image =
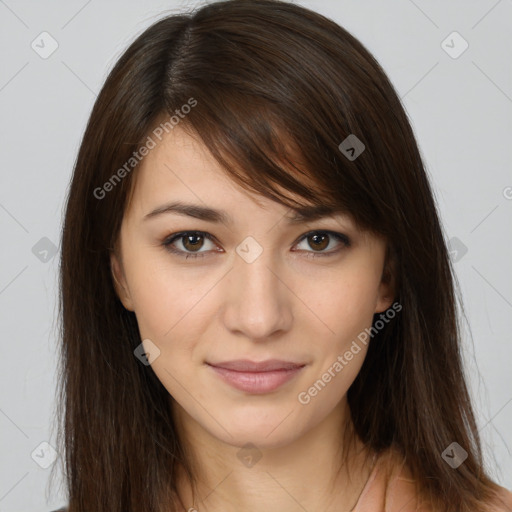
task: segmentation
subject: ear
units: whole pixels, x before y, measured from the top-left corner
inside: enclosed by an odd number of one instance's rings
[[[379,286],[376,304],[375,313],[381,313],[388,309],[393,303],[396,293],[396,270],[395,257],[387,246],[384,268]]]
[[[110,261],[111,271],[114,283],[114,287],[117,295],[125,308],[130,311],[134,311],[133,305],[130,293],[127,284],[121,260],[114,251],[111,252]]]

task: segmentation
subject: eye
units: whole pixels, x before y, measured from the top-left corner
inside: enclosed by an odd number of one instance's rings
[[[197,231],[189,231],[187,232],[176,233],[164,240],[163,245],[169,252],[185,257],[187,259],[191,257],[193,258],[204,257],[204,252],[209,252],[211,248],[204,251],[200,251],[204,246],[205,240],[213,244],[213,237],[208,233]]]
[[[208,233],[199,231],[187,231],[173,234],[166,238],[162,243],[166,250],[173,254],[183,257],[186,259],[204,257],[206,253],[213,251],[218,252],[224,252],[219,247],[213,244],[214,237]],[[311,231],[303,235],[296,246],[302,243],[306,243],[312,250],[304,248],[298,250],[310,253],[307,257],[326,256],[336,254],[341,251],[344,247],[348,247],[352,244],[350,240],[345,234],[330,231],[320,230],[315,231]],[[214,246],[209,248],[206,243],[206,250],[200,250],[205,248],[205,242],[212,244]],[[336,245],[342,245],[336,249]],[[335,246],[334,250],[331,245]]]
[[[301,243],[306,243],[309,248],[314,249],[311,252],[307,247],[305,250],[312,253],[311,256],[328,256],[334,254],[336,254],[345,247],[349,247],[351,243],[350,239],[345,234],[329,231],[312,231],[302,236],[297,246]],[[341,244],[341,248],[336,246]],[[332,247],[334,244],[334,250]],[[331,250],[325,250],[329,248]]]

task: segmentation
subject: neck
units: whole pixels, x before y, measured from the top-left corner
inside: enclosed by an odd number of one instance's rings
[[[178,493],[186,510],[202,512],[260,511],[273,512],[295,511],[299,509],[348,512],[354,507],[371,471],[372,460],[363,444],[354,432],[347,403],[344,399],[323,421],[314,428],[285,445],[269,448],[244,447],[230,445],[216,439],[195,422],[175,403],[174,416],[179,438],[183,444],[196,481],[190,483],[182,470],[178,481]]]

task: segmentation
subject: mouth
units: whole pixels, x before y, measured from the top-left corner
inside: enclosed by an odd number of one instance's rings
[[[259,362],[255,362],[247,360],[238,360],[215,363],[205,362],[222,380],[231,386],[241,391],[253,394],[262,394],[271,392],[276,390],[299,374],[306,364],[279,360],[270,360]]]

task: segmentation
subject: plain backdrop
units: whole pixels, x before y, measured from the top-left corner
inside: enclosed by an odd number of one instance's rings
[[[40,467],[53,459],[50,445],[54,444],[53,420],[57,361],[57,276],[63,206],[79,143],[94,101],[111,67],[132,39],[161,16],[195,6],[198,2],[59,0],[39,2],[0,0],[0,130],[1,152],[0,222],[1,234],[0,287],[1,334],[0,457],[0,511],[49,511],[67,502],[63,489],[47,487],[51,467]],[[451,1],[395,0],[391,2],[343,0],[311,0],[298,2],[332,18],[358,38],[376,56],[399,93],[411,121],[433,185],[467,313],[464,354],[490,470],[497,482],[512,489],[512,380],[510,370],[512,358],[512,276],[510,271],[512,220],[512,70],[512,4],[511,0]]]

